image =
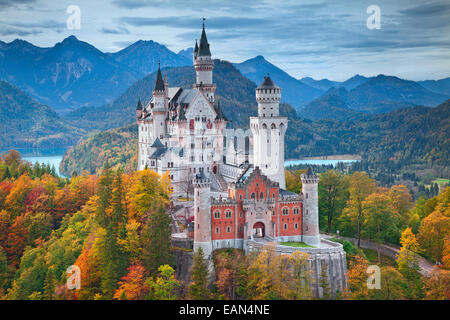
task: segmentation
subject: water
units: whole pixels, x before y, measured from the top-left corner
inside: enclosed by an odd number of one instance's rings
[[[298,159],[296,160],[288,160],[284,162],[285,167],[288,167],[292,165],[306,164],[315,165],[333,165],[333,167],[336,167],[337,163],[341,162],[346,163],[356,162],[360,160],[333,160],[313,159]]]
[[[64,177],[59,171],[59,166],[62,160],[64,152],[69,148],[41,148],[37,149],[25,148],[24,149],[20,148],[14,148],[21,153],[23,159],[32,163],[33,164],[37,162],[47,164],[47,162],[50,166],[54,165],[57,174]],[[9,149],[0,149],[0,154],[10,151],[10,147]]]
[[[62,176],[59,171],[59,166],[62,160],[64,154],[68,147],[64,148],[56,148],[48,149],[50,148],[34,149],[14,149],[21,153],[23,159],[28,161],[34,164],[36,162],[54,165],[58,175]],[[304,164],[319,165],[332,165],[335,167],[338,162],[350,163],[358,161],[360,160],[342,160],[302,159],[298,159],[296,160],[289,160],[285,161],[285,167],[292,165]],[[0,154],[2,154],[9,151],[9,149],[0,149]]]

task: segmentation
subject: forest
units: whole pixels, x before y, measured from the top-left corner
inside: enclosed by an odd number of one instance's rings
[[[297,252],[291,255],[275,255],[273,248],[269,246],[263,251],[245,256],[241,250],[223,249],[215,252],[213,261],[216,272],[212,280],[201,250],[194,254],[188,249],[182,249],[193,255],[190,281],[176,278],[176,249],[171,242],[171,217],[165,212],[170,205],[170,175],[161,176],[150,170],[126,173],[120,166],[112,169],[107,160],[99,175],[82,172],[69,178],[62,178],[55,175],[54,169],[44,165],[33,165],[21,159],[20,153],[12,150],[0,157],[0,299],[63,300],[222,299],[313,299],[309,283],[312,278],[307,268],[307,254]],[[323,231],[336,236],[336,241],[341,241],[347,254],[348,268],[348,289],[343,292],[329,293],[326,275],[321,276],[321,285],[324,289],[324,299],[450,299],[450,188],[443,188],[438,195],[428,199],[421,198],[414,202],[408,189],[402,185],[381,188],[367,173],[358,171],[348,174],[333,170],[321,172],[319,186],[320,226]],[[337,236],[338,229],[339,235],[371,240],[379,244],[388,243],[399,245],[400,249],[396,261],[388,261],[378,253],[365,250]],[[383,276],[381,290],[368,290],[366,269],[369,264],[380,265]],[[73,265],[79,266],[81,273],[81,285],[79,290],[70,290],[66,284],[68,277],[66,270]],[[301,189],[300,170],[286,173],[287,189],[298,193]],[[418,256],[438,263],[428,277],[419,274]]]

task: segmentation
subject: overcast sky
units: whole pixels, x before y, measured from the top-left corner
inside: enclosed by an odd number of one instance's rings
[[[413,80],[438,79],[450,76],[450,0],[421,1],[399,0],[329,0],[324,1],[246,0],[147,0],[71,1],[37,0],[0,0],[0,40],[7,42],[20,38],[39,46],[51,46],[72,34],[104,51],[116,51],[140,39],[157,41],[175,52],[192,46],[200,36],[202,17],[206,16],[206,27],[213,57],[238,62],[260,55],[297,78],[308,76],[318,79],[344,80],[356,74],[370,76],[383,73]],[[78,5],[81,11],[81,28],[77,30],[67,30],[66,21],[69,16],[66,12],[68,5]],[[369,5],[378,5],[381,11],[381,29],[367,29],[366,20],[371,15],[366,12]]]

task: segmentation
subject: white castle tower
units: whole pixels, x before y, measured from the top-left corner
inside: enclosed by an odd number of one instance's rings
[[[168,109],[168,101],[166,93],[165,83],[163,79],[159,64],[158,68],[157,77],[154,88],[153,93],[152,103],[153,107],[152,111],[153,123],[153,135],[154,139],[161,139],[165,136],[166,130],[166,120]]]
[[[210,47],[206,36],[205,27],[203,22],[202,32],[199,46],[196,41],[196,43],[193,54],[193,63],[195,68],[196,74],[196,82],[194,88],[198,89],[205,94],[208,100],[212,103],[214,103],[214,93],[217,87],[213,83],[213,74],[214,62],[211,57]]]
[[[319,221],[318,212],[318,187],[319,177],[315,174],[312,173],[311,168],[308,168],[308,172],[301,175],[302,186],[303,202],[303,242],[316,247],[320,247]]]
[[[211,194],[210,189],[211,185],[211,181],[204,176],[203,171],[193,179],[194,193],[194,244],[193,248],[195,253],[201,246],[204,253],[205,258],[208,258],[212,252],[211,220]]]
[[[276,86],[270,77],[266,76],[263,83],[256,89],[256,98],[258,105],[258,117],[250,117],[250,125],[253,135],[253,164],[261,169],[262,173],[268,177],[272,181],[278,182],[281,188],[285,189],[284,158],[284,137],[287,127],[288,121],[286,117],[279,117],[279,104],[281,97],[281,91],[280,87]]]

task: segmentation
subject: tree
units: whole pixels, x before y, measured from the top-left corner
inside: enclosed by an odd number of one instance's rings
[[[362,211],[365,218],[363,226],[365,228],[364,233],[368,235],[370,239],[375,240],[378,245],[378,260],[381,265],[381,246],[386,240],[386,239],[395,237],[398,233],[397,224],[397,218],[392,208],[392,202],[387,193],[383,192],[384,193],[374,193],[368,196],[362,203]]]
[[[369,295],[370,299],[383,300],[400,300],[405,299],[405,280],[400,272],[393,267],[389,266],[384,266],[380,268],[381,279],[380,277],[380,289],[374,289],[370,290]]]
[[[405,227],[408,223],[410,218],[410,211],[413,206],[412,197],[408,189],[405,185],[393,185],[389,191],[389,195],[392,201],[393,210],[400,219],[401,227]]]
[[[159,266],[172,263],[172,255],[170,251],[171,239],[171,220],[169,216],[165,211],[163,207],[159,207],[159,208],[151,212],[149,216],[146,224],[142,233],[142,249],[143,247],[142,259],[144,267],[149,271],[151,275],[155,274]]]
[[[56,279],[55,279],[53,271],[50,269],[48,269],[46,278],[44,283],[43,298],[45,300],[53,300],[54,292],[55,294],[56,283]]]
[[[406,228],[402,233],[400,241],[401,245],[398,256],[396,261],[398,266],[398,270],[404,277],[406,281],[406,285],[411,296],[416,298],[421,295],[422,285],[419,273],[420,268],[419,267],[418,254],[420,251],[419,245],[414,234],[412,232],[411,228]]]
[[[450,232],[450,187],[447,187],[446,190],[437,197],[437,203],[432,213],[422,220],[418,236],[419,243],[425,254],[429,257],[438,262],[441,261],[444,247],[444,242],[445,238]]]
[[[288,171],[290,170],[285,170],[286,189],[290,191],[299,194],[302,187],[301,178],[301,174],[307,173],[306,172],[306,170],[295,170],[294,172]]]
[[[426,299],[437,300],[450,300],[450,270],[442,269],[435,267],[432,272],[429,278],[425,280],[425,285]]]
[[[365,219],[364,215],[363,206],[363,202],[369,195],[375,191],[376,184],[374,180],[369,177],[365,172],[355,172],[350,176],[349,189],[349,200],[347,201],[347,205],[344,211],[345,215],[350,219],[347,220],[350,225],[356,229],[357,236],[358,240],[358,248],[360,248],[361,230],[362,225]]]
[[[367,269],[369,265],[368,260],[364,257],[356,255],[349,261],[349,267],[347,272],[348,284],[350,292],[350,297],[354,300],[362,300],[367,299],[369,294],[369,290],[367,286],[367,278],[368,280]]]
[[[161,265],[158,269],[160,274],[155,278],[149,278],[146,283],[150,290],[148,297],[151,300],[177,300],[177,291],[181,286],[181,282],[175,279],[174,273],[174,269],[168,265]]]
[[[348,177],[334,170],[330,170],[320,175],[319,190],[319,199],[320,213],[326,217],[327,223],[327,232],[331,232],[334,220],[337,217],[341,214],[346,202],[348,198]]]
[[[130,300],[141,300],[145,298],[149,291],[148,287],[145,283],[145,275],[146,271],[140,262],[139,262],[128,267],[128,274],[121,279],[123,280],[119,282],[119,287],[114,295],[114,299],[118,299],[123,300],[125,299]]]
[[[205,263],[203,251],[201,246],[194,255],[194,260],[192,268],[192,275],[191,273],[192,282],[189,286],[188,295],[190,299],[197,300],[207,300],[211,298],[211,293],[208,287],[209,277],[209,273],[207,267]]]
[[[216,251],[214,255],[214,259],[216,275],[216,280],[215,284],[225,299],[235,300],[239,296],[240,299],[245,298],[246,294],[247,270],[246,272],[247,264],[244,254],[238,249],[228,250],[228,249],[223,251]]]
[[[2,289],[7,289],[5,288],[8,283],[8,273],[9,273],[6,254],[3,249],[1,245],[0,246],[0,291],[1,293]]]

